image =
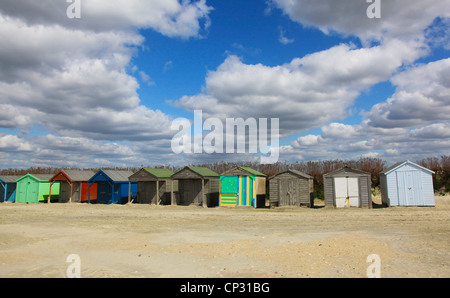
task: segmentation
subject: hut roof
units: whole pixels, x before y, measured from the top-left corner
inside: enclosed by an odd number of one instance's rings
[[[128,177],[132,175],[134,173],[130,171],[111,170],[103,170],[103,171],[112,181],[117,182],[121,182],[125,181],[128,182]]]
[[[408,160],[401,162],[399,162],[386,169],[379,173],[382,174],[388,174],[393,171],[402,166],[406,164],[408,164],[412,166],[426,171],[432,174],[436,173],[435,172],[419,165]]]
[[[130,177],[134,173],[130,171],[112,170],[101,170],[98,172],[93,176],[89,179],[89,182],[98,180],[100,175],[101,176],[107,176],[103,178],[105,178],[110,180],[115,183],[120,183],[118,182],[127,183],[129,182],[128,177]]]
[[[270,177],[269,180],[274,178],[279,175],[286,173],[293,173],[294,175],[302,177],[308,179],[312,179],[313,177],[309,175],[304,173],[297,170],[291,169],[288,170],[280,173],[279,173]]]
[[[252,175],[257,176],[266,177],[266,175],[253,169],[249,167],[236,167],[222,173],[222,176],[233,175]]]
[[[6,175],[4,176],[0,176],[0,180],[4,182],[5,183],[13,183],[17,181],[17,180],[21,178],[21,176],[16,176],[10,175],[6,176]]]
[[[327,173],[323,175],[324,177],[329,176],[330,176],[343,172],[349,172],[357,174],[370,175],[370,173],[355,169],[351,168],[348,166],[344,166],[344,167],[334,171]]]
[[[29,173],[19,178],[17,181],[21,180],[27,177],[30,177],[36,180],[41,181],[48,181],[54,176],[51,174],[29,174]]]
[[[78,182],[87,181],[96,174],[95,173],[95,172],[91,170],[79,170],[70,169],[66,170],[62,170],[53,176],[50,180],[55,180],[58,175],[62,175],[66,177],[69,181],[73,182],[74,181]]]
[[[167,169],[159,169],[149,168],[145,168],[146,171],[158,178],[168,178],[172,177],[174,173],[171,171]]]
[[[206,177],[219,177],[219,174],[216,173],[208,168],[204,167],[188,167],[188,168],[196,173],[201,176]]]
[[[242,169],[256,176],[263,176],[265,177],[266,175],[249,167],[239,167]]]

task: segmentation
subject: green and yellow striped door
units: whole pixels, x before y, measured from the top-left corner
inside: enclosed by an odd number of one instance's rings
[[[238,205],[239,178],[238,176],[223,176],[219,179],[221,179],[221,186],[219,198],[219,206],[230,207],[234,207]]]

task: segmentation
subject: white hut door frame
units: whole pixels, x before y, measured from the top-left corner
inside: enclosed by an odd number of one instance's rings
[[[352,207],[360,207],[359,191],[359,187],[358,178],[348,177],[336,177],[334,183],[335,181],[336,205],[337,208]]]

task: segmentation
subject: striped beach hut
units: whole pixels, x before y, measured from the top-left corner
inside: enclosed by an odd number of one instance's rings
[[[192,205],[199,205],[205,207],[214,207],[218,205],[219,189],[219,174],[205,167],[186,167],[175,173],[171,178],[175,183],[178,182],[178,189],[177,193],[173,187],[172,190],[172,205],[181,205],[185,206]]]
[[[90,190],[89,190],[89,185],[87,181],[96,174],[95,172],[90,170],[73,170],[71,169],[67,170],[62,170],[55,174],[50,180],[51,186],[52,187],[55,182],[60,182],[59,203],[76,202],[88,202],[89,198],[89,191],[90,193],[91,200],[96,200],[97,192],[97,188],[95,182],[92,186]],[[53,188],[51,188],[52,192]]]
[[[266,184],[266,175],[248,167],[236,167],[221,174],[220,179],[220,185],[219,206],[224,207],[231,207],[244,206],[256,208],[265,206]]]
[[[54,201],[58,201],[59,195],[60,185],[59,181],[53,184],[51,196],[50,193],[50,180],[53,175],[49,174],[27,174],[17,180],[16,193],[16,203],[37,204],[43,202]]]
[[[165,204],[171,204],[171,194],[172,182],[171,178],[174,173],[167,169],[143,168],[128,178],[130,184],[132,180],[137,182],[137,196],[133,203],[142,204],[154,204],[159,205],[160,203]],[[131,201],[131,192],[129,195],[129,201]]]
[[[21,178],[21,176],[11,176],[3,175],[5,176],[0,176],[0,202],[13,202],[15,201],[17,180]]]
[[[129,182],[128,178],[134,173],[130,171],[108,170],[99,170],[95,175],[88,180],[89,188],[89,194],[94,184],[97,183],[97,203],[102,204],[124,204],[128,203],[129,191],[132,196],[136,196],[137,192],[137,182],[133,181]],[[91,203],[92,201],[90,195],[88,197],[88,202]]]

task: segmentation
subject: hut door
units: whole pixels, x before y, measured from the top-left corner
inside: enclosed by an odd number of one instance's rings
[[[144,182],[139,182],[138,184],[138,188],[137,203],[142,204],[148,204],[155,203],[156,205],[156,182],[150,181],[146,181]]]
[[[347,178],[348,195],[349,205],[351,207],[360,207],[359,188],[358,178]]]
[[[74,182],[72,188],[73,191],[72,196],[72,202],[76,202],[77,203],[81,202],[81,183],[77,182]]]
[[[397,172],[398,191],[399,197],[399,206],[419,206],[424,205],[424,202],[422,192],[420,172],[414,171],[409,171],[405,172]]]
[[[220,194],[219,196],[220,206],[225,206],[234,207],[238,205],[239,182],[239,177],[237,176],[222,176],[221,179]]]
[[[180,205],[184,205],[199,204],[203,201],[201,201],[202,189],[201,180],[195,179],[186,179],[188,180],[183,180],[179,182],[180,201]],[[205,186],[205,190],[206,192],[206,188]]]
[[[336,206],[337,208],[350,207],[360,207],[359,198],[359,187],[358,178],[344,177],[336,177],[335,180],[335,186]]]
[[[70,198],[70,184],[66,182],[61,182],[60,186],[60,190],[59,201],[61,203],[65,203],[69,202]]]
[[[106,182],[98,182],[97,186],[98,194],[97,198],[97,202],[103,204],[111,204],[112,202],[112,198],[111,200],[112,194],[112,187]]]
[[[296,180],[288,179],[280,179],[280,206],[299,205],[299,198],[298,183]]]
[[[34,181],[30,181],[28,187],[28,195],[26,203],[35,204],[39,203],[39,183]]]

